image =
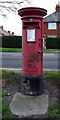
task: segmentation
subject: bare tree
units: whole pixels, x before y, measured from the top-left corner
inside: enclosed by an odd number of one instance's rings
[[[16,11],[17,11],[19,6],[22,4],[24,4],[24,2],[27,2],[28,4],[31,3],[30,0],[16,0],[14,1],[10,0],[4,1],[6,0],[1,1],[3,0],[0,0],[0,15],[4,17],[6,17],[6,13],[3,11],[7,10],[7,11],[16,13]]]

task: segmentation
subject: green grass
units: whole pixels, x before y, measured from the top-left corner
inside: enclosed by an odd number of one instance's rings
[[[60,51],[60,49],[43,49],[43,52],[54,51]]]
[[[0,111],[2,111],[2,98],[0,98]]]
[[[46,77],[51,78],[57,78],[58,80],[58,84],[60,84],[60,71],[45,71],[44,73],[44,77],[48,78]]]
[[[60,105],[57,101],[56,103],[50,104],[49,107],[48,114],[48,118],[54,118],[52,117],[56,118],[60,118]]]
[[[2,101],[2,114],[3,118],[12,118],[12,117],[9,106],[8,102],[6,98],[3,98]],[[2,97],[3,97],[7,95],[8,95],[8,89],[5,89],[3,93],[2,92]]]
[[[15,75],[19,75],[18,76],[22,74],[21,72],[19,73],[11,71],[12,72],[8,71],[10,72],[3,70],[1,71],[0,72],[0,79],[2,76],[2,78],[11,76]]]
[[[4,97],[2,104],[2,114],[3,118],[12,118],[12,116],[10,110],[9,105],[6,99]]]
[[[5,52],[22,52],[22,48],[0,48],[0,51]],[[60,49],[43,49],[43,52],[54,51],[60,51]]]
[[[2,77],[2,71],[0,71],[0,80]]]
[[[2,93],[0,93],[0,97],[2,97]]]
[[[0,51],[5,52],[22,52],[22,49],[20,48],[0,48]]]
[[[2,75],[2,78],[6,77],[7,75],[7,77],[15,75],[19,75],[17,76],[22,75],[22,72],[19,72],[21,73],[10,71],[12,72],[8,71],[10,72],[3,70],[1,71],[0,72],[0,79]],[[54,77],[60,79],[60,71],[44,71],[44,73],[43,73],[45,77]]]
[[[45,71],[44,73],[45,77],[52,77],[60,79],[60,71]]]
[[[7,96],[8,94],[8,88],[6,88],[1,94],[0,92],[0,97]]]
[[[8,94],[8,89],[7,88],[2,92],[2,96],[7,96]]]

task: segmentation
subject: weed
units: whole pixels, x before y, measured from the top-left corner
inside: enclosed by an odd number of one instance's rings
[[[2,96],[7,96],[8,94],[8,89],[7,88],[3,91]]]
[[[2,103],[2,108],[3,118],[11,118],[10,110],[9,105],[9,104]]]
[[[2,117],[5,118],[12,118],[12,116],[10,110],[9,105],[6,99],[4,98],[2,102]]]
[[[60,118],[60,105],[57,101],[56,103],[50,104],[49,107],[48,114],[48,118],[54,118],[52,117],[58,118],[56,117]]]

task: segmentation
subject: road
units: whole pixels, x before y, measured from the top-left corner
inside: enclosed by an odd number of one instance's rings
[[[4,68],[22,68],[22,53],[10,53],[6,52],[8,53],[3,52],[2,55],[2,67],[1,64],[1,51],[0,53],[0,69],[1,67]],[[44,53],[43,56],[43,68],[46,69],[58,69],[58,53]],[[59,55],[60,57],[60,54]]]

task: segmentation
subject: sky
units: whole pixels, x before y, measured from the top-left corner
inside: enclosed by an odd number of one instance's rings
[[[0,18],[0,27],[2,24],[4,28],[7,32],[8,31],[14,32],[15,35],[20,35],[21,37],[22,33],[22,23],[21,18],[18,14],[18,12],[15,14],[11,12],[11,13],[5,11],[3,12],[6,12],[7,16],[7,17],[5,20],[1,15]],[[17,8],[19,9],[25,7],[38,7],[43,8],[47,10],[47,16],[54,12],[55,12],[56,3],[57,5],[59,1],[60,0],[30,0],[31,2],[32,3],[28,5],[25,1],[25,4],[23,4],[19,7]],[[0,0],[0,1],[4,1],[2,0]],[[8,1],[9,0],[7,0],[7,1]]]

